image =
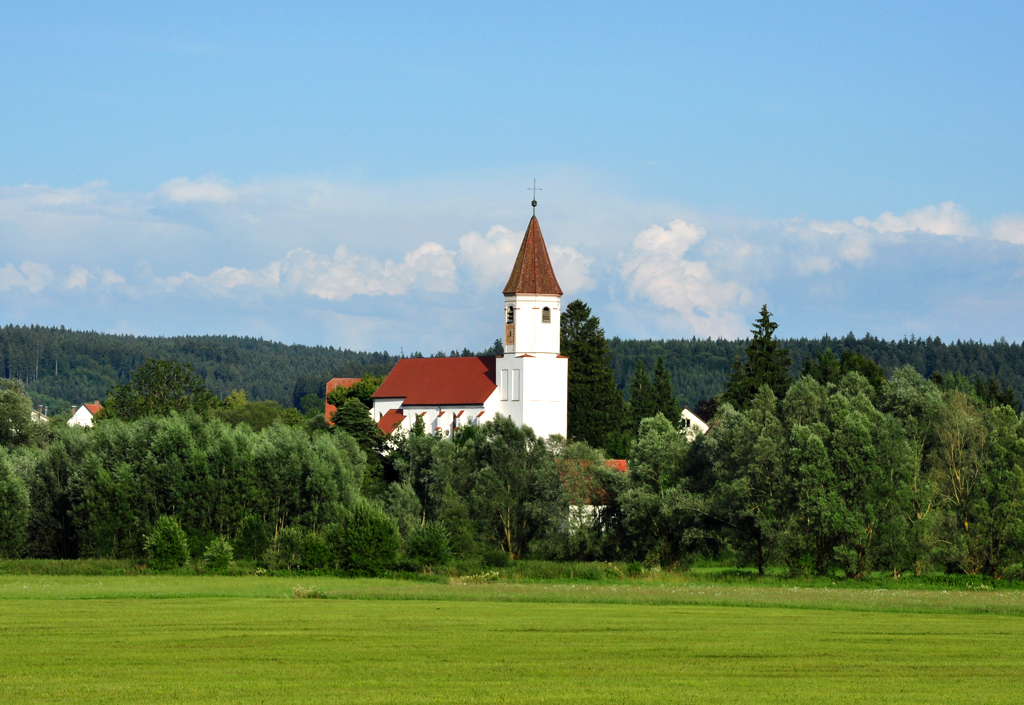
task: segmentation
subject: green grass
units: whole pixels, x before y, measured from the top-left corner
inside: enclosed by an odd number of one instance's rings
[[[652,574],[633,581],[527,581],[454,578],[447,582],[353,579],[326,576],[44,575],[0,575],[0,702],[370,703],[377,702],[581,702],[1008,703],[1021,701],[1019,676],[1024,670],[1024,591],[975,587],[960,590],[811,587],[718,583],[694,575]],[[295,599],[299,587],[328,599]]]

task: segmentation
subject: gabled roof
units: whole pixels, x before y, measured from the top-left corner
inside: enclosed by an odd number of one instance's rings
[[[398,409],[390,409],[385,413],[377,424],[378,427],[384,434],[389,435],[399,426],[404,422],[406,417]]]
[[[89,411],[92,416],[96,416],[103,407],[98,401],[94,403],[86,403],[82,405]]]
[[[372,397],[376,398],[402,398],[404,406],[424,406],[470,404],[483,404],[495,390],[495,357],[462,357],[458,358],[409,358],[401,359]]]
[[[559,295],[563,294],[555,276],[537,218],[533,216],[530,221],[523,240],[512,272],[502,294],[538,294]]]

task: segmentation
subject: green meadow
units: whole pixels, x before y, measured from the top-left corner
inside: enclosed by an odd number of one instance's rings
[[[0,701],[24,703],[80,702],[265,702],[270,703],[491,702],[896,702],[1005,703],[1021,701],[1020,674],[1024,672],[1024,592],[968,582],[957,589],[734,584],[690,575],[614,581],[509,580],[487,575],[428,581],[308,577],[149,575],[128,576],[0,574]]]

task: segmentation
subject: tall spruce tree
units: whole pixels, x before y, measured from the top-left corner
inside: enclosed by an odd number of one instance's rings
[[[723,399],[730,402],[738,408],[745,408],[754,397],[762,386],[767,385],[778,399],[783,399],[791,382],[790,373],[792,363],[789,350],[778,346],[778,342],[773,336],[779,325],[772,321],[767,306],[763,305],[758,319],[751,330],[753,337],[746,351],[746,361],[742,364],[736,359],[730,379],[727,384]]]
[[[653,388],[652,392],[655,406],[675,428],[679,428],[681,417],[680,407],[674,393],[670,375],[665,365],[663,357],[659,356],[656,361],[654,371]]]
[[[569,358],[568,383],[568,404],[567,433],[571,440],[583,440],[593,447],[607,447],[609,436],[618,431],[623,413],[623,399],[615,383],[608,343],[598,317],[594,316],[589,306],[578,299],[568,304],[561,316],[561,352]]]
[[[657,404],[654,385],[643,361],[639,359],[633,375],[627,389],[629,397],[628,404],[628,414],[630,429],[633,433],[637,432],[641,420],[655,416],[660,410]]]

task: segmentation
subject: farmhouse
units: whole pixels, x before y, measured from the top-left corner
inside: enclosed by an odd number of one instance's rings
[[[67,423],[70,426],[77,426],[92,427],[94,418],[103,407],[98,400],[91,404],[87,403],[74,409],[71,417]]]
[[[695,440],[697,436],[706,433],[710,425],[689,409],[684,407],[681,413],[681,417],[680,432],[691,442]]]
[[[449,436],[459,427],[486,422],[498,414],[510,417],[519,425],[528,425],[541,437],[566,433],[568,358],[560,354],[560,312],[562,291],[554,274],[538,220],[535,215],[530,220],[510,276],[503,290],[504,304],[500,314],[503,336],[503,356],[401,359],[373,396],[372,418],[385,433],[411,428],[417,417],[422,419],[427,430]]]

